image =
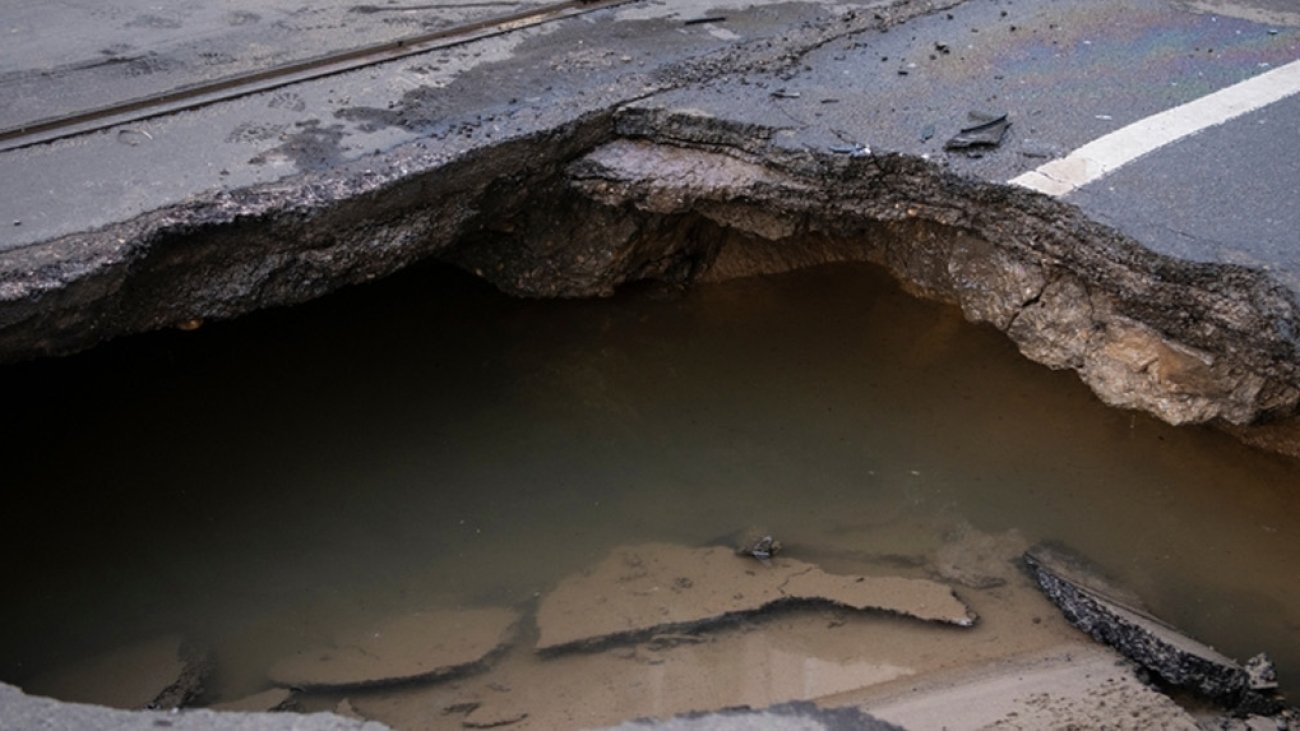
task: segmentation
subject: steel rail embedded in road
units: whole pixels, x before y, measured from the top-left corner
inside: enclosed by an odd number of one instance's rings
[[[637,0],[566,0],[526,10],[401,39],[324,55],[207,82],[181,86],[173,90],[89,110],[50,118],[0,130],[0,152],[26,147],[196,108],[244,96],[470,42],[597,10],[630,3]]]

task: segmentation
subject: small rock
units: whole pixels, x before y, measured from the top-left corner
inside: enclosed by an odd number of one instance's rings
[[[1249,687],[1254,690],[1273,690],[1279,687],[1275,665],[1266,653],[1260,653],[1249,659],[1243,666],[1247,674]]]
[[[783,548],[783,544],[774,538],[771,533],[760,528],[750,528],[741,532],[735,546],[737,554],[753,557],[766,565],[770,565],[770,559],[780,553]],[[689,587],[690,580],[683,578],[686,583]]]

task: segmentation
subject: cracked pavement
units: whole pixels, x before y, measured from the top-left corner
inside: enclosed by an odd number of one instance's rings
[[[773,142],[784,149],[911,155],[972,180],[1001,183],[1126,125],[1300,58],[1300,22],[1273,0],[1254,0],[1225,7],[1161,0],[1125,2],[970,0],[753,3],[740,0],[638,0],[352,71],[84,135],[0,153],[0,327],[29,320],[44,313],[40,298],[102,273],[111,292],[166,240],[237,223],[320,217],[461,165],[483,151],[592,122],[623,108],[675,110],[774,132]],[[110,7],[24,3],[6,14],[2,31],[22,39],[0,82],[12,89],[11,123],[165,89],[358,41],[390,40],[402,29],[442,27],[499,14],[502,8],[464,1],[445,7],[299,6],[290,2],[214,15],[193,2],[158,13],[125,1]],[[1295,297],[1300,291],[1296,196],[1300,189],[1300,101],[1293,96],[1157,150],[1068,195],[1064,200],[1157,253],[1192,262],[1238,265],[1265,272]],[[430,253],[430,245],[404,240],[399,247],[376,240],[365,264],[324,244],[292,257],[247,250],[241,271],[275,273],[302,283],[292,292],[258,292],[181,302],[140,322],[88,312],[97,329],[55,353],[118,334],[295,301],[389,273]],[[973,112],[1007,113],[1012,124],[1000,146],[968,154],[943,148]],[[41,17],[63,20],[73,29],[61,43],[40,43]],[[102,28],[102,39],[136,37],[143,45],[107,52],[84,42]],[[110,60],[132,54],[153,59],[149,70]],[[193,60],[206,53],[237,60],[206,66]],[[485,170],[482,174],[508,180],[509,170]]]

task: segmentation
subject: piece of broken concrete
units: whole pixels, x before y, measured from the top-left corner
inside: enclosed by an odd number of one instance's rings
[[[163,636],[107,652],[36,677],[26,688],[31,692],[68,701],[90,703],[124,709],[160,708],[165,709],[183,707],[200,696],[212,667],[210,655],[188,646],[177,636]]]
[[[770,567],[761,566],[725,547],[696,548],[658,543],[617,548],[594,567],[565,579],[542,599],[537,612],[538,650],[544,652],[667,631],[688,629],[791,602],[820,602],[863,611],[882,611],[964,627],[974,626],[975,618],[970,609],[944,584],[928,580],[897,577],[830,575],[814,565],[786,557],[773,558]]]
[[[337,638],[328,646],[303,650],[276,663],[269,672],[273,682],[280,686],[305,689],[353,688],[448,676],[471,670],[507,644],[518,619],[518,612],[503,608],[474,608],[470,609],[447,609],[407,614]]]
[[[1071,623],[1097,640],[1109,645],[1169,683],[1189,689],[1226,706],[1256,713],[1275,714],[1281,707],[1280,703],[1251,687],[1252,679],[1245,668],[1213,648],[1191,638],[1149,613],[1141,603],[1112,589],[1103,577],[1078,556],[1058,546],[1039,545],[1025,552],[1024,560],[1039,585]]]

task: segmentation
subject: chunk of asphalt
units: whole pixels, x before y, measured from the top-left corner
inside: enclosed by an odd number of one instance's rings
[[[515,611],[503,608],[436,609],[403,615],[343,634],[325,646],[300,651],[275,663],[268,673],[273,683],[285,687],[304,689],[338,689],[385,685],[404,681],[445,677],[467,672],[479,666],[509,642],[519,617]]]
[[[1278,701],[1251,688],[1251,676],[1240,664],[1209,646],[1189,637],[1176,628],[1150,614],[1140,603],[1109,589],[1107,582],[1080,557],[1058,546],[1038,545],[1024,553],[1024,561],[1042,589],[1071,623],[1098,641],[1110,646],[1170,684],[1187,688],[1227,707],[1265,714],[1275,713],[1283,707]]]
[[[538,652],[602,645],[608,642],[675,630],[689,631],[739,615],[760,612],[782,604],[821,603],[862,611],[882,611],[960,627],[973,627],[976,615],[944,584],[929,580],[887,576],[831,575],[814,565],[783,556],[771,558],[770,566],[761,565],[725,546],[700,548],[654,543],[617,548],[594,567],[566,578],[542,598],[537,612]]]
[[[970,120],[975,123],[961,129],[959,133],[945,143],[944,148],[948,150],[966,150],[976,148],[991,148],[999,146],[1011,124],[1006,113],[991,113],[976,111],[971,111],[969,115]]]

